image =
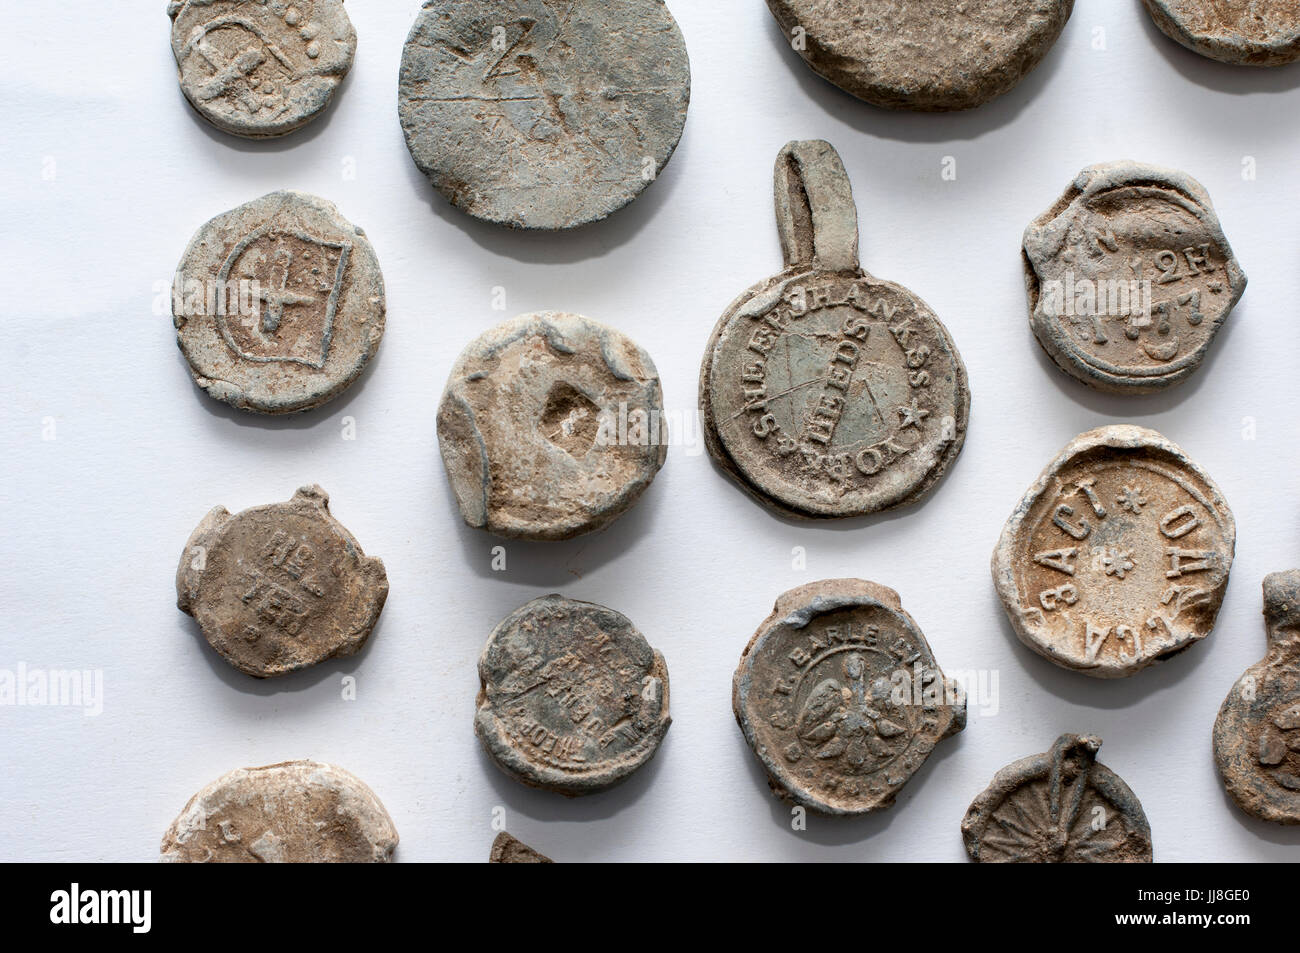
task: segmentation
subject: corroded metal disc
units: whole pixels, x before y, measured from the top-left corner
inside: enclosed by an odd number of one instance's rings
[[[653,757],[670,725],[668,674],[665,661],[624,615],[605,607],[552,594],[526,603],[501,622],[491,634],[478,665],[481,684],[473,728],[488,754],[501,769],[523,783],[572,796],[596,793],[624,780]]]
[[[898,792],[927,759],[937,743],[965,728],[966,701],[959,687],[943,675],[920,628],[902,608],[897,593],[877,584],[852,578],[811,583],[782,594],[747,646],[733,679],[733,710],[744,737],[767,773],[772,791],[779,797],[818,812],[835,815],[863,814],[891,806]]]
[[[1142,0],[1160,31],[1185,47],[1203,56],[1230,64],[1268,67],[1288,64],[1300,58],[1300,7],[1293,0],[1148,0]]]
[[[399,112],[408,147],[418,167],[450,202],[478,219],[524,229],[567,229],[603,219],[633,200],[658,177],[674,152],[683,131],[690,95],[690,68],[682,33],[662,0],[427,0],[406,42],[400,75]]]
[[[489,863],[554,863],[551,859],[525,844],[506,832],[502,831],[495,837],[490,850]]]
[[[352,65],[358,39],[341,0],[171,0],[167,9],[172,21],[172,44],[182,90],[194,109],[211,124],[232,135],[255,139],[283,136],[307,124],[325,110]]]
[[[926,111],[948,111],[975,107],[1009,91],[1034,69],[1055,43],[1073,10],[1073,0],[981,0],[961,4],[936,0],[766,0],[769,8],[796,52],[822,77],[857,97],[886,108]]]
[[[1213,738],[1216,763],[1228,793],[1244,811],[1263,820],[1290,825],[1300,824],[1300,569],[1267,575],[1263,584],[1265,617],[1268,635],[1267,656],[1244,672],[1223,703],[1214,726]]]
[[[357,777],[340,768],[320,762],[303,760],[232,771],[203,788],[194,796],[164,834],[161,847],[162,862],[271,863],[348,863],[391,862],[399,837],[388,814],[374,792]]]
[[[828,142],[790,142],[777,157],[774,199],[787,268],[782,273],[749,289],[733,303],[714,328],[701,368],[699,400],[707,447],[716,463],[760,502],[782,513],[807,519],[860,516],[918,501],[932,490],[964,445],[970,399],[965,366],[944,325],[925,303],[906,289],[864,273],[858,261],[857,215],[849,182],[839,156]]]
[[[578,315],[544,312],[519,316],[484,333],[466,348],[452,369],[437,416],[439,448],[461,515],[468,524],[501,536],[542,540],[564,539],[601,529],[628,509],[647,489],[667,457],[667,433],[658,374],[649,355],[619,331]]]
[[[1199,367],[1247,284],[1203,186],[1182,172],[1125,160],[1084,168],[1062,197],[1028,226],[1023,239],[1023,260],[1032,330],[1041,346],[1063,371],[1093,388],[1120,394],[1145,394],[1182,382]]]
[[[339,395],[357,379],[377,351],[385,328],[385,291],[377,257],[363,230],[349,223],[330,202],[301,192],[275,192],[211,219],[193,237],[176,272],[172,305],[178,345],[189,364],[195,383],[211,397],[243,410],[269,414],[291,413],[315,408]]]
[[[971,805],[960,827],[967,850],[973,861],[988,863],[1151,863],[1153,858],[1150,826],[1140,803],[1128,785],[1094,758],[1102,743],[1099,738],[1066,734],[1057,739],[1050,752],[1018,760],[999,771],[991,784]]]
[[[318,485],[300,488],[289,502],[251,508],[233,516],[223,507],[215,507],[201,522],[187,542],[178,567],[176,582],[179,609],[193,616],[209,644],[236,669],[260,678],[284,675],[330,658],[353,655],[365,645],[378,619],[389,590],[383,561],[365,556],[355,538],[328,512],[328,495]]]
[[[1006,524],[991,562],[995,586],[1017,635],[1028,647],[1061,667],[1104,678],[1129,676],[1190,647],[1212,631],[1227,585],[1235,548],[1235,520],[1217,485],[1177,446],[1154,430],[1117,424],[1084,433],[1067,445],[1027,492]]]

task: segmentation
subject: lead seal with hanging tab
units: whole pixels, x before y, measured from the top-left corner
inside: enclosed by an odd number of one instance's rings
[[[857,217],[850,182],[837,151],[827,142],[818,140],[787,143],[775,166],[775,203],[785,263],[783,272],[744,291],[718,322],[706,351],[700,378],[700,407],[708,449],[717,464],[763,504],[786,515],[804,518],[835,518],[865,515],[918,501],[933,489],[963,447],[969,411],[969,388],[964,364],[945,327],[925,303],[905,288],[867,275],[859,263]]]

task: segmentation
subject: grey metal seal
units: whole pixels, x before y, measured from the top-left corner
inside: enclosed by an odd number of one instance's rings
[[[632,201],[661,174],[682,136],[690,95],[690,67],[682,34],[662,0],[427,0],[411,31],[403,53],[399,89],[399,115],[409,150],[417,166],[452,204],[478,219],[522,229],[565,230],[603,219]]]
[[[172,305],[178,345],[188,362],[196,384],[214,398],[241,409],[266,414],[284,414],[312,409],[338,396],[357,379],[377,351],[385,328],[385,291],[376,253],[362,230],[348,222],[330,202],[301,192],[275,192],[211,219],[193,237],[176,271]]]
[[[481,683],[474,726],[478,738],[497,765],[520,782],[571,796],[591,794],[623,781],[653,757],[670,725],[668,672],[664,660],[625,616],[609,608],[552,594],[527,603],[506,617],[491,634],[478,665]]]
[[[700,370],[699,401],[706,443],[714,462],[757,500],[782,514],[806,519],[860,516],[916,502],[931,491],[958,455],[965,441],[970,399],[966,370],[948,331],[929,307],[906,288],[869,276],[859,265],[857,215],[847,174],[835,149],[824,141],[789,142],[775,162],[775,205],[786,269],[747,290],[730,306],[713,331]]]
[[[246,138],[261,139],[286,135],[306,125],[326,109],[352,65],[358,39],[341,0],[171,0],[166,10],[173,23],[171,40],[182,91],[199,115],[223,132]]]
[[[659,379],[650,356],[619,331],[578,315],[543,312],[523,315],[490,329],[466,347],[450,373],[437,416],[439,447],[457,504],[465,523],[501,536],[539,540],[565,539],[604,528],[640,498],[666,460],[668,438]]]

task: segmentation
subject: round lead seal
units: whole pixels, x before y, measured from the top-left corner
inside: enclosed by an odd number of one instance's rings
[[[835,815],[863,814],[891,806],[899,790],[926,760],[938,742],[965,728],[966,702],[960,687],[943,675],[920,628],[902,608],[897,593],[874,583],[852,578],[811,583],[782,594],[745,649],[733,680],[733,709],[743,735],[767,773],[770,787],[777,796],[820,813]]]
[[[1084,433],[1069,443],[1029,489],[1004,528],[991,562],[995,586],[1017,635],[1030,648],[1061,667],[1105,678],[1129,676],[1188,648],[1211,633],[1226,589],[1235,547],[1235,521],[1219,488],[1180,448],[1154,430],[1118,424]]]
[[[598,792],[621,782],[653,757],[670,725],[668,672],[663,656],[651,646],[626,617],[610,608],[553,595],[535,599],[511,613],[492,633],[479,662],[480,687],[474,729],[488,754],[501,769],[522,783],[572,796]]]
[[[1085,168],[1057,203],[1027,226],[1023,241],[1023,259],[1032,331],[1042,347],[1062,371],[1098,390],[1124,394],[1146,394],[1183,381],[1199,367],[1220,329],[1245,289],[1246,277],[1235,258],[1204,188],[1185,173],[1130,161],[1118,161]]]
[[[1181,45],[1203,56],[1229,64],[1268,67],[1288,64],[1300,58],[1300,9],[1291,0],[1172,0],[1142,0],[1158,29]]]
[[[400,74],[399,115],[409,151],[417,166],[452,204],[478,219],[522,229],[560,230],[601,220],[629,203],[659,177],[682,136],[690,95],[690,67],[682,32],[661,0],[427,0],[405,43]]]
[[[988,788],[973,801],[961,825],[963,840],[972,860],[983,863],[1151,863],[1153,858],[1151,830],[1140,802],[1124,781],[1094,759],[1102,743],[1100,738],[1067,734],[1059,737],[1049,752],[1018,760],[999,771]]]
[[[376,794],[356,776],[336,766],[320,762],[303,760],[232,771],[198,791],[170,826],[162,839],[161,861],[183,863],[350,863],[391,862],[399,839],[394,824]]]
[[[776,158],[774,198],[786,269],[740,295],[713,330],[700,373],[700,406],[707,446],[716,463],[760,502],[780,512],[804,519],[859,516],[918,501],[934,487],[964,445],[969,409],[969,391],[965,367],[944,325],[924,302],[903,287],[867,275],[859,265],[857,215],[847,174],[835,149],[824,141],[789,142]]]
[[[1267,656],[1244,672],[1223,703],[1214,726],[1213,740],[1216,763],[1228,793],[1242,810],[1262,820],[1289,825],[1300,824],[1300,570],[1269,574],[1263,582],[1264,610],[1268,639]]]
[[[881,107],[925,111],[949,111],[976,107],[1009,91],[1034,69],[1056,42],[1072,12],[1074,0],[982,0],[958,4],[933,0],[767,0],[767,5],[795,50],[817,74],[854,96]]]
[[[358,39],[341,0],[170,0],[167,10],[173,22],[171,42],[178,68],[180,86],[189,102],[203,118],[225,133],[254,139],[282,136],[303,127],[326,109],[353,62]]]
[[[251,508],[233,516],[220,505],[208,513],[190,537],[181,556],[176,579],[178,608],[194,617],[208,643],[236,669],[258,678],[278,676],[330,659],[357,653],[369,638],[388,595],[388,582],[382,560],[366,557],[357,541],[328,511],[328,493],[314,485],[300,488],[289,502]]]
[[[377,257],[363,230],[349,223],[330,202],[302,192],[275,192],[216,217],[199,229],[187,248],[175,275],[172,306],[178,346],[187,360],[195,383],[211,397],[243,410],[269,414],[291,413],[315,408],[339,395],[358,378],[378,349],[385,328],[385,291]]]
[[[439,448],[460,513],[467,524],[501,536],[539,540],[565,539],[604,528],[640,498],[666,460],[667,440],[659,378],[649,355],[619,331],[581,316],[552,312],[522,315],[485,332],[465,349],[452,369],[437,415]]]

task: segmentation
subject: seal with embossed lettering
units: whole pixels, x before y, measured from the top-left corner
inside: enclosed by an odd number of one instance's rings
[[[1103,678],[1126,677],[1185,650],[1211,633],[1228,583],[1235,547],[1235,520],[1218,486],[1177,446],[1156,431],[1129,425],[1112,425],[1084,433],[1069,443],[1031,486],[1007,522],[992,558],[993,581],[1014,630],[1028,647],[1061,667]]]
[[[743,735],[767,773],[770,787],[778,797],[831,816],[861,814],[890,807],[899,791],[926,760],[938,742],[965,728],[966,702],[959,685],[942,674],[924,635],[891,589],[860,579],[837,579],[808,584],[782,594],[745,649],[733,680],[733,709]]]
[[[385,326],[385,291],[378,260],[362,229],[346,221],[331,203],[302,192],[275,192],[213,218],[198,231],[187,248],[174,278],[172,307],[178,345],[189,364],[193,379],[208,395],[240,409],[267,414],[284,414],[312,409],[338,396],[357,379],[378,350]]]
[[[1065,734],[1059,737],[1049,752],[1018,760],[999,771],[990,786],[973,801],[960,827],[967,851],[973,861],[984,863],[1151,863],[1153,858],[1151,830],[1140,802],[1125,782],[1095,759],[1103,741],[1096,737]]]
[[[1182,172],[1125,160],[1095,165],[1083,170],[1056,204],[1029,224],[1023,239],[1023,260],[1032,330],[1043,349],[1064,372],[1095,389],[1122,394],[1146,394],[1182,382],[1201,365],[1213,341],[1246,287],[1246,278],[1225,237],[1205,188]]]
[[[690,66],[682,33],[662,0],[427,0],[406,41],[400,73],[399,114],[407,145],[417,166],[452,204],[478,219],[522,229],[561,230],[603,219],[632,201],[661,174],[682,136],[690,95]]]
[[[451,371],[436,420],[440,450],[461,515],[467,524],[501,536],[539,540],[566,539],[603,528],[630,507],[648,487],[667,457],[667,436],[659,377],[650,356],[619,331],[578,315],[544,312],[520,316],[488,330],[466,348]]]
[[[1072,12],[1075,0],[980,0],[958,3],[936,0],[766,0],[791,47],[820,76],[854,96],[881,107],[922,111],[951,111],[976,107],[1009,91],[1034,69],[1057,41]]]
[[[316,761],[304,760],[230,771],[198,792],[166,831],[161,844],[161,861],[184,863],[391,863],[399,838],[392,820],[374,792],[356,776],[336,766]]]
[[[1267,655],[1243,674],[1223,702],[1214,727],[1213,742],[1217,767],[1229,794],[1243,811],[1262,820],[1289,825],[1300,824],[1300,569],[1266,575],[1263,584],[1264,612],[1268,638]]]
[[[668,671],[664,660],[625,616],[609,608],[553,594],[530,601],[506,617],[492,632],[479,662],[480,687],[474,729],[488,754],[501,769],[522,783],[572,796],[598,792],[621,782],[653,757],[670,725]]]
[[[1266,67],[1289,64],[1300,58],[1300,5],[1294,0],[1142,0],[1158,29],[1184,47],[1203,56],[1229,64]]]
[[[857,214],[848,177],[836,150],[823,140],[787,143],[775,166],[775,203],[786,268],[780,274],[749,289],[733,303],[715,327],[701,367],[699,400],[706,444],[715,462],[761,503],[781,513],[804,519],[860,516],[916,502],[929,493],[958,455],[965,440],[970,400],[965,366],[944,325],[926,304],[904,287],[866,275],[859,264]]]
[[[383,561],[365,556],[355,538],[329,513],[327,493],[315,485],[300,488],[288,502],[255,507],[233,515],[220,505],[207,514],[186,543],[176,574],[177,607],[194,617],[207,641],[226,661],[244,673],[261,678],[286,674],[331,658],[353,655],[365,645],[378,619],[389,590]]]
[[[172,24],[171,42],[178,68],[180,86],[189,102],[204,119],[225,133],[260,140],[285,135],[306,125],[326,109],[353,63],[358,39],[341,0],[171,0],[166,8]]]

